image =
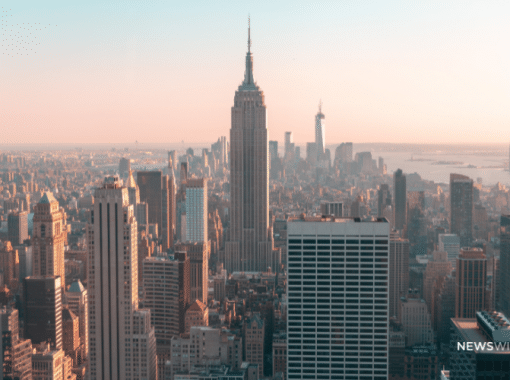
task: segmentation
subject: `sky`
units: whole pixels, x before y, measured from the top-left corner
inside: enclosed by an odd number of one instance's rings
[[[314,119],[320,99],[325,119],[327,144],[349,141],[357,143],[493,143],[510,141],[510,3],[506,1],[273,1],[89,1],[85,2],[1,0],[2,42],[0,58],[0,141],[4,144],[69,143],[212,143],[220,136],[229,136],[231,110],[236,89],[243,80],[247,40],[247,19],[250,14],[255,79],[265,95],[269,139],[283,142],[285,131],[292,131],[297,145],[314,140]]]

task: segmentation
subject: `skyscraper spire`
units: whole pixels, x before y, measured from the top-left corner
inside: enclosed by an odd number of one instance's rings
[[[250,29],[250,15],[248,18],[248,53],[250,53],[251,44]]]
[[[248,49],[246,57],[246,62],[245,77],[242,86],[243,90],[256,90],[256,88],[253,77],[253,60],[251,52],[251,38],[250,33],[251,29],[250,24],[250,16],[248,19]]]

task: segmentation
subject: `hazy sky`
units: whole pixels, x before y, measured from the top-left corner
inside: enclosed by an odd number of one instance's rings
[[[348,141],[358,142],[468,143],[510,141],[510,1],[331,1],[205,1],[190,3],[182,1],[17,1],[2,0],[2,48],[0,56],[0,139],[2,143],[37,143],[160,142],[211,143],[221,135],[229,136],[231,107],[237,86],[242,82],[247,44],[247,15],[251,15],[255,78],[265,95],[270,139],[283,141],[284,131],[293,131],[295,143],[314,140],[314,116],[321,98],[326,119],[326,144]]]

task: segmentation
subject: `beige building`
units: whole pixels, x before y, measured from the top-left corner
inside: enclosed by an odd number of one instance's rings
[[[81,362],[86,361],[88,357],[89,337],[89,330],[88,299],[88,295],[87,290],[79,280],[74,282],[73,282],[65,294],[65,298],[67,302],[68,307],[75,315],[79,317],[79,329],[80,343],[82,347],[81,352]]]
[[[481,249],[475,248],[462,250],[457,260],[456,279],[455,291],[456,295],[455,302],[455,318],[475,318],[476,312],[484,310],[486,306],[485,301],[485,292],[487,269],[487,258]]]
[[[77,367],[80,363],[81,358],[80,351],[79,319],[67,306],[62,309],[63,338],[63,348],[66,355],[72,359],[73,363],[73,367]]]
[[[18,250],[14,250],[10,241],[5,241],[4,243],[0,242],[0,269],[3,273],[2,277],[3,281],[0,281],[0,286],[6,285],[9,289],[14,291],[17,289],[19,282],[19,257]]]
[[[41,344],[34,347],[32,358],[32,375],[34,379],[61,380],[61,379],[68,380],[76,380],[76,375],[72,373],[72,360],[68,357],[66,357],[62,349],[56,350],[51,349],[49,345],[42,342]]]
[[[33,229],[33,276],[61,276],[62,288],[65,289],[65,269],[64,254],[67,237],[66,215],[63,209],[59,207],[59,204],[51,192],[46,192],[42,197],[37,205],[34,206]]]
[[[244,335],[245,355],[245,360],[250,363],[258,365],[259,373],[259,378],[262,378],[264,374],[264,332],[265,328],[264,323],[259,314],[255,314],[250,318],[245,321]]]
[[[138,262],[137,225],[133,207],[129,202],[128,189],[122,186],[118,176],[106,177],[103,186],[95,191],[95,201],[88,233],[89,263],[88,289],[89,295],[89,380],[131,380],[140,379],[140,373],[147,373],[146,380],[156,380],[157,373],[155,351],[155,336],[150,324],[150,314],[145,314],[138,310]],[[142,353],[149,356],[144,359]]]
[[[2,307],[0,310],[0,321],[3,343],[0,352],[2,356],[3,366],[0,378],[5,378],[11,376],[20,380],[32,380],[32,363],[31,359],[32,353],[32,345],[30,339],[20,339],[19,334],[19,314],[17,309]]]
[[[207,306],[199,300],[195,300],[188,308],[185,313],[185,332],[186,334],[190,333],[191,327],[196,326],[208,326],[209,310]]]

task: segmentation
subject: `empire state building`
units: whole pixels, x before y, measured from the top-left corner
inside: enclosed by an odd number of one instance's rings
[[[279,265],[278,252],[273,249],[272,229],[269,225],[268,168],[268,143],[266,121],[266,107],[264,101],[264,94],[254,81],[253,74],[253,59],[251,50],[250,27],[248,33],[248,48],[244,80],[235,93],[234,105],[231,109],[230,151],[230,160],[231,164],[230,173],[231,196],[230,219],[230,236],[225,247],[225,267],[229,272],[238,271],[265,271],[270,267],[274,268]]]

